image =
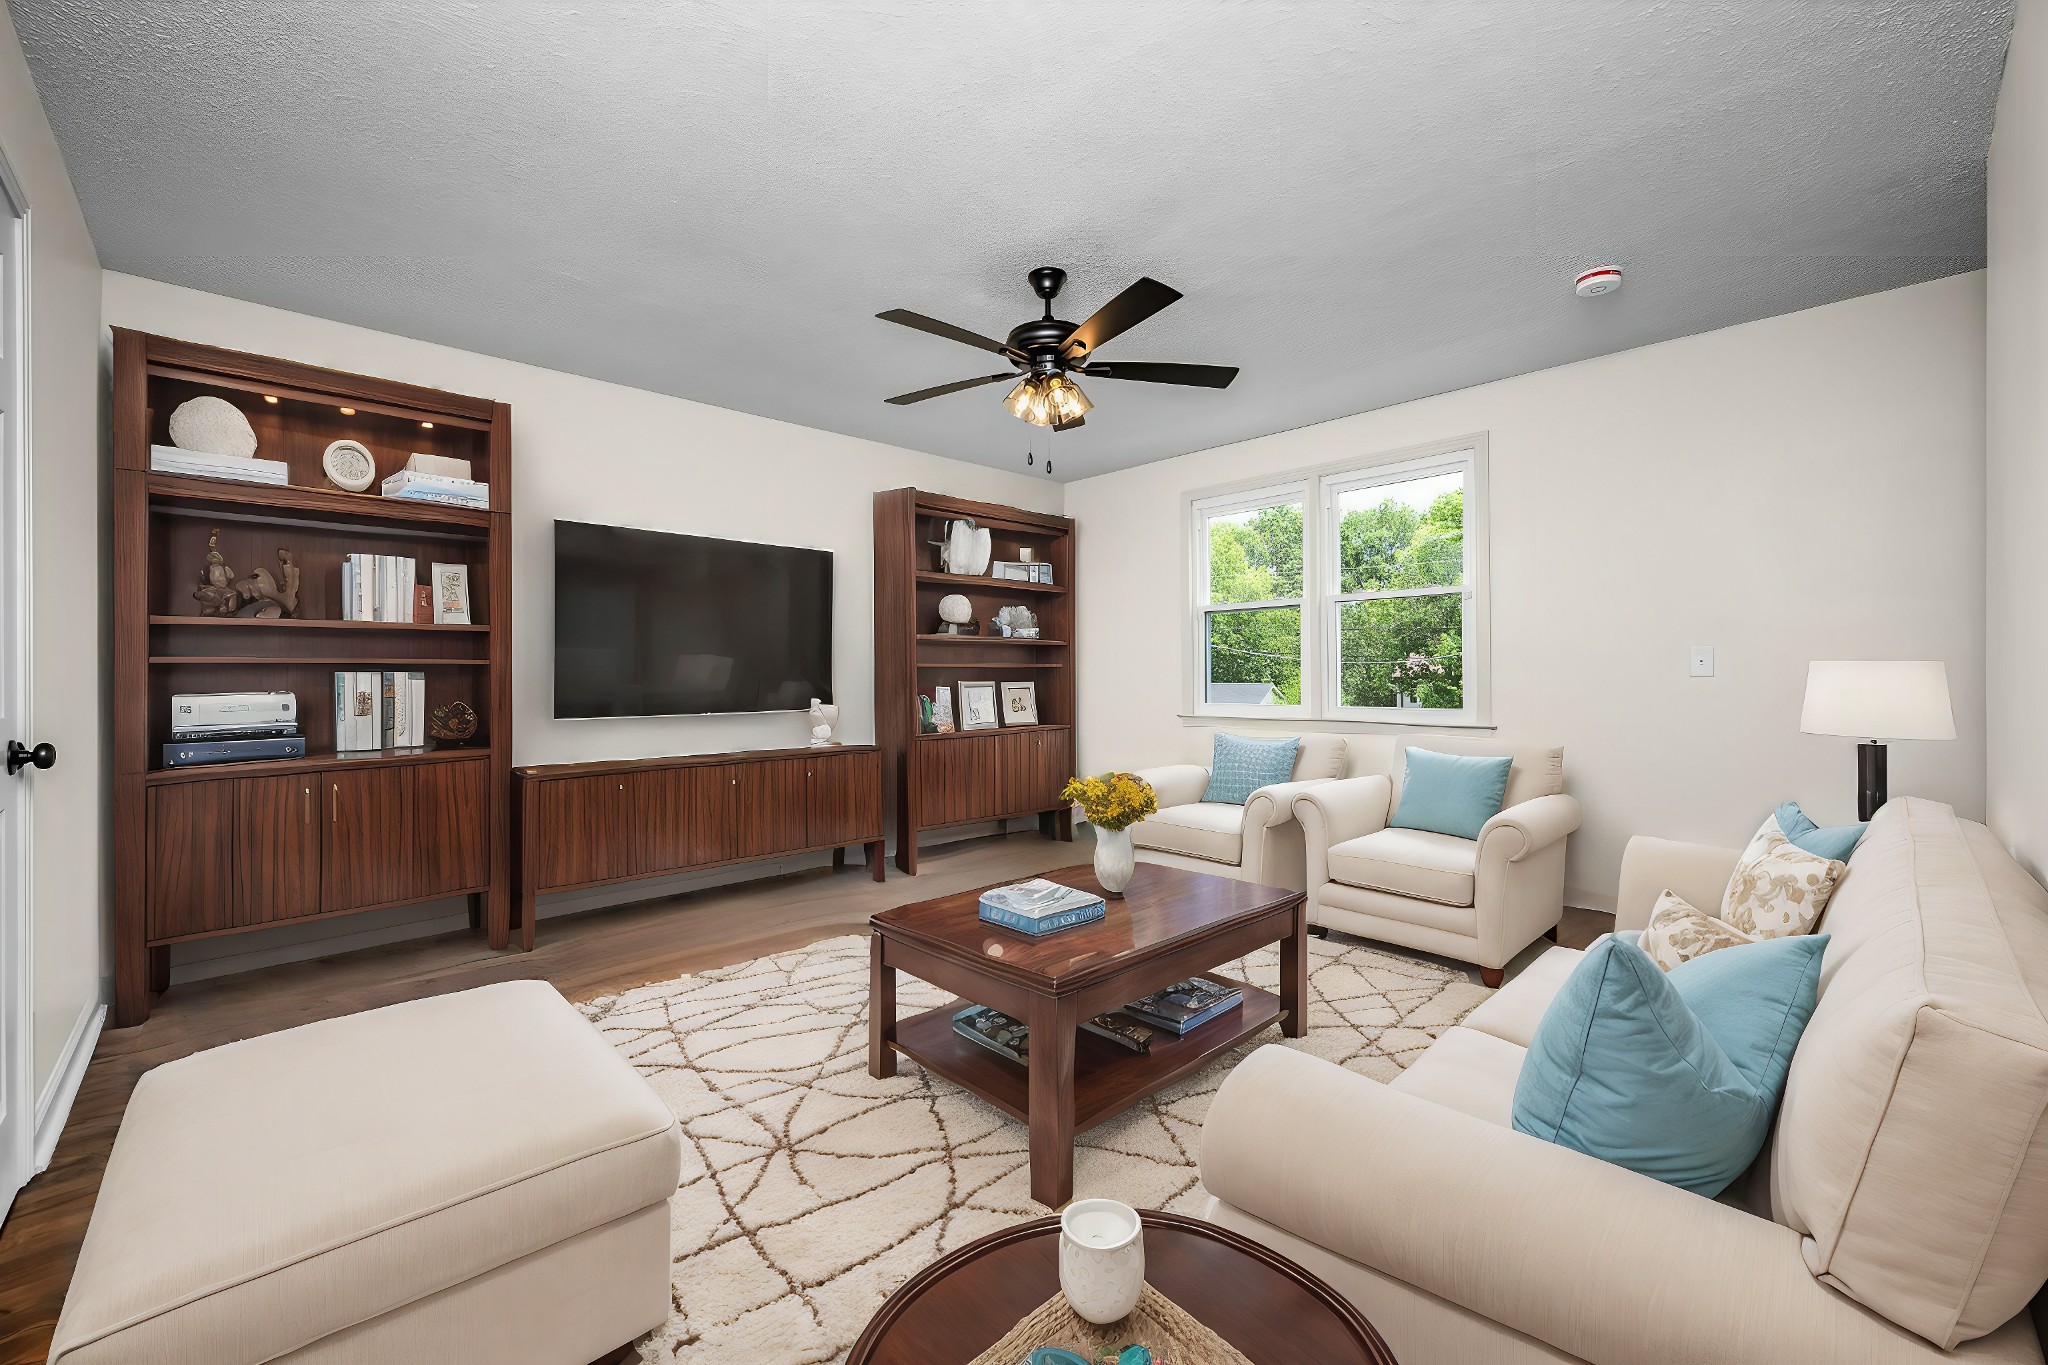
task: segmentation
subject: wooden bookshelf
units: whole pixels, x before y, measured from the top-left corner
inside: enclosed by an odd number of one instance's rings
[[[495,948],[511,939],[509,789],[511,742],[510,409],[506,404],[114,328],[113,482],[115,1026],[140,1024],[167,983],[171,943],[462,895]],[[162,764],[174,693],[291,690],[308,753],[301,759],[170,768]],[[468,745],[368,751],[336,751],[332,675],[347,668],[425,672],[428,710],[463,701],[479,715],[479,733]],[[423,582],[431,563],[464,563],[470,572],[471,625],[341,620],[341,565],[349,553],[411,556]],[[151,472],[150,446],[168,445],[171,410],[200,394],[223,398],[245,413],[258,437],[257,458],[285,460],[288,483],[270,486]],[[326,445],[344,437],[363,443],[376,457],[376,488],[414,452],[461,457],[492,490],[488,509],[405,501],[332,488],[320,467]],[[296,618],[205,617],[193,597],[213,532],[236,576],[278,567],[277,549],[291,549],[302,576]]]
[[[1074,528],[1067,518],[905,488],[877,493],[874,497],[876,729],[884,760],[885,802],[895,814],[898,867],[915,874],[919,831],[942,826],[1035,816],[1047,836],[1071,840],[1071,812],[1058,795],[1072,771],[1074,747]],[[917,698],[938,686],[953,688],[956,715],[961,680],[1034,682],[1040,724],[937,735],[919,734]],[[964,517],[991,531],[994,561],[1017,561],[1024,550],[1053,568],[1053,584],[942,572],[936,545],[944,523]],[[965,596],[984,632],[1000,606],[1026,604],[1038,619],[1040,638],[941,634],[937,602],[951,593]]]

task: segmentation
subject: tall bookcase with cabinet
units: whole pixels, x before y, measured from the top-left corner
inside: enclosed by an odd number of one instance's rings
[[[509,944],[510,570],[510,407],[501,403],[115,328],[114,332],[113,505],[115,1024],[140,1024],[167,983],[172,944],[463,894],[495,948]],[[291,690],[307,749],[303,758],[187,767],[163,765],[175,693]],[[350,670],[424,673],[428,711],[460,701],[478,716],[469,742],[398,750],[337,750],[333,675]],[[471,589],[468,625],[343,620],[342,563],[351,552],[412,557],[422,578],[432,562],[465,564]],[[288,483],[268,485],[153,473],[149,446],[167,444],[171,410],[200,394],[226,399],[246,415],[258,436],[258,457],[286,461]],[[377,465],[373,491],[415,452],[464,458],[492,490],[488,509],[415,502],[335,489],[321,472],[328,443],[346,437],[369,448]],[[213,533],[237,575],[279,567],[278,550],[290,550],[302,576],[296,616],[271,618],[203,616],[193,595]]]
[[[885,804],[895,814],[898,867],[916,873],[920,830],[952,825],[1034,816],[1048,837],[1072,839],[1071,811],[1059,794],[1072,770],[1074,744],[1074,526],[1066,517],[904,488],[874,495],[876,731],[884,759]],[[947,522],[966,518],[990,532],[993,562],[1014,562],[1026,557],[1052,566],[1052,583],[950,574],[941,567],[938,545]],[[1039,723],[980,730],[959,729],[959,683],[965,680],[1033,683]],[[957,727],[952,733],[921,733],[917,699],[939,685],[952,689]],[[1031,640],[995,635],[991,623],[1001,606],[1026,605],[1037,619],[1039,635]],[[981,634],[942,634],[939,601],[952,593],[966,597]]]

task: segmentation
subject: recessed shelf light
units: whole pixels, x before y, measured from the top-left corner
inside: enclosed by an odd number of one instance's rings
[[[266,403],[274,405],[279,403],[280,399],[274,395],[264,395],[263,398]]]
[[[420,424],[421,429],[430,430],[434,428],[434,423],[430,421],[422,421]]]
[[[338,407],[338,411],[343,415],[351,416],[356,415],[357,411],[354,407]]]

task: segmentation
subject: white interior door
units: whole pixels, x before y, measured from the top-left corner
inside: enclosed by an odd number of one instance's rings
[[[27,379],[26,206],[4,161],[0,158],[0,750],[12,740],[30,741],[25,714],[28,637],[26,460],[23,452]],[[26,783],[14,771],[0,775],[0,1217],[33,1170],[33,1103],[30,1077]]]

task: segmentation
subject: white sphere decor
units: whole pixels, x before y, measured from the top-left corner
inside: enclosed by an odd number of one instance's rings
[[[961,594],[950,594],[941,598],[938,604],[938,613],[942,621],[957,625],[966,624],[972,617],[972,608],[969,599]]]
[[[173,445],[182,449],[237,458],[250,458],[258,447],[257,438],[246,416],[232,404],[223,399],[209,395],[193,398],[178,406],[169,419],[169,432]]]

